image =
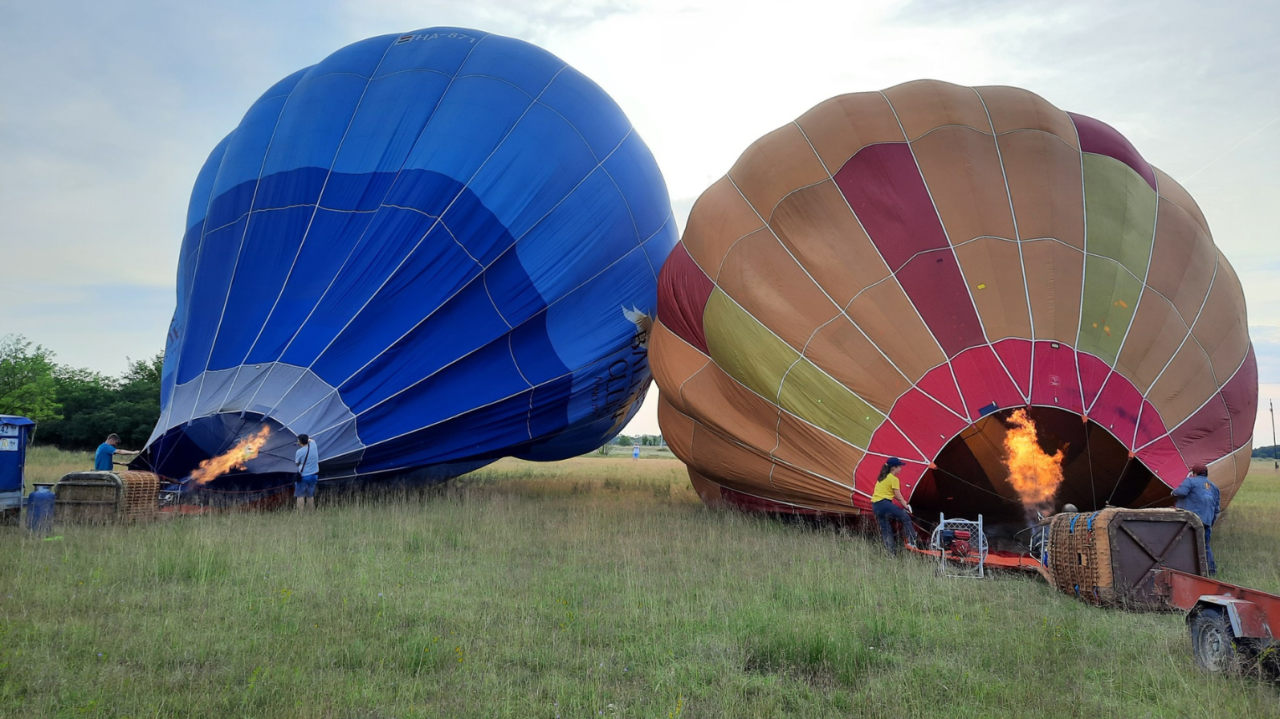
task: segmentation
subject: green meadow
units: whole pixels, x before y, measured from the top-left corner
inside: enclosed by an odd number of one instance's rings
[[[59,527],[53,540],[34,539],[15,527],[0,532],[0,715],[18,717],[893,717],[1280,717],[1280,688],[1254,680],[1205,675],[1195,668],[1182,616],[1099,610],[1057,593],[1037,577],[1001,576],[980,580],[939,579],[928,561],[884,556],[874,538],[702,508],[679,462],[649,451],[637,462],[626,449],[549,465],[506,460],[435,490],[321,505],[318,511],[185,517],[132,526]],[[1280,475],[1259,463],[1213,535],[1223,579],[1280,593]],[[31,454],[30,480],[45,481],[89,465],[89,457],[40,448]]]

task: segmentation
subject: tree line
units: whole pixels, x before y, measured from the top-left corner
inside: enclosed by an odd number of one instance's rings
[[[117,377],[57,363],[53,351],[20,335],[0,336],[0,414],[24,416],[37,422],[36,441],[66,449],[93,449],[110,433],[120,434],[122,447],[139,449],[149,437],[160,416],[160,382],[164,353],[142,360],[127,359],[127,370]]]
[[[619,434],[613,443],[619,446],[632,446],[636,444],[643,446],[666,446],[661,435],[634,435],[630,436],[623,434]]]

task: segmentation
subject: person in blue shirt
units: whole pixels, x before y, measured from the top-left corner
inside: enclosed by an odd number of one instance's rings
[[[96,449],[94,471],[113,471],[113,458],[115,454],[131,456],[139,454],[139,452],[120,449],[118,447],[120,439],[117,434],[113,433],[106,438],[105,442]]]
[[[1210,576],[1216,575],[1216,563],[1210,546],[1211,528],[1220,511],[1220,492],[1216,485],[1208,480],[1208,469],[1203,465],[1196,465],[1191,468],[1191,472],[1172,493],[1177,498],[1176,507],[1196,514],[1203,522],[1206,554]]]
[[[295,494],[297,510],[302,511],[307,508],[314,509],[314,499],[318,482],[319,466],[319,445],[305,434],[299,434],[297,440],[298,448],[295,454],[295,461],[300,477],[295,483]]]

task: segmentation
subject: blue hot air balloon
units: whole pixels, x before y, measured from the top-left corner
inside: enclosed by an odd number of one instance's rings
[[[162,417],[137,464],[176,479],[267,427],[271,435],[259,453],[209,487],[277,483],[292,472],[296,435],[309,434],[320,450],[321,481],[407,477],[439,482],[506,456],[552,461],[592,450],[613,437],[637,410],[650,383],[647,344],[659,269],[677,237],[668,195],[654,158],[620,109],[599,86],[552,54],[516,39],[459,28],[433,28],[359,41],[276,83],[252,105],[237,128],[215,147],[195,181],[178,265],[176,309],[168,337],[162,384]]]

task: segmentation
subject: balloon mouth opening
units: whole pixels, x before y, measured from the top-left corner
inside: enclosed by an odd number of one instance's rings
[[[1075,413],[1056,408],[1038,406],[1005,410],[987,415],[958,434],[943,448],[919,482],[910,499],[917,516],[935,522],[940,513],[950,517],[984,518],[984,523],[999,532],[1015,534],[1034,522],[1037,513],[1052,514],[1072,503],[1082,512],[1099,510],[1108,505],[1127,507],[1151,506],[1169,497],[1168,488],[1106,428]],[[1027,465],[1013,458],[1020,432],[1025,439],[1028,425],[1033,446],[1024,449],[1043,465],[1057,464],[1061,473],[1037,494],[1022,485]]]
[[[297,435],[279,422],[262,414],[233,412],[200,417],[173,427],[157,438],[130,464],[130,468],[150,471],[191,488],[250,489],[291,480],[296,471],[294,463]]]

